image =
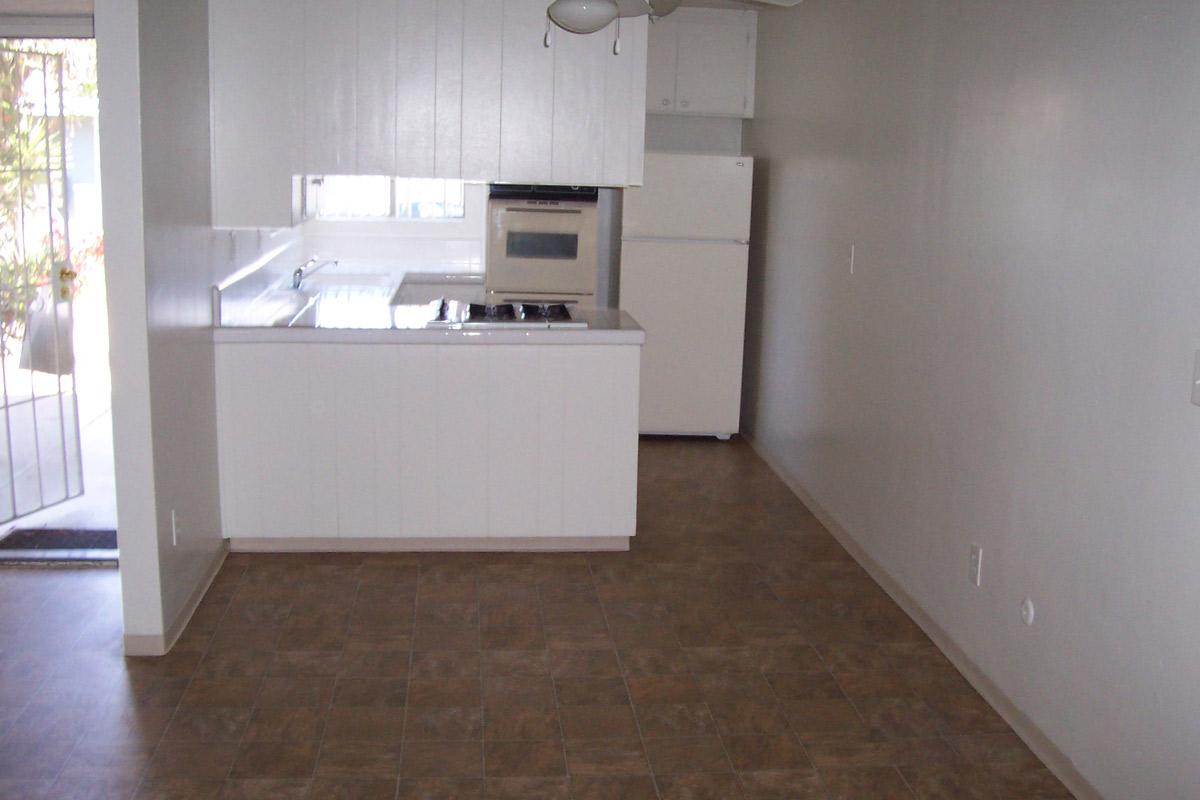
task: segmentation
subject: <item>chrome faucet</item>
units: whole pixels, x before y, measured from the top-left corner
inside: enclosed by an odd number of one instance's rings
[[[295,291],[300,289],[304,278],[327,266],[332,265],[336,266],[339,262],[335,258],[318,264],[318,258],[312,257],[292,273],[292,287]]]

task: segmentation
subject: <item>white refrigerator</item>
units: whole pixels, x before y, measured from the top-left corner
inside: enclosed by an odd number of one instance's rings
[[[619,287],[620,307],[630,312],[646,331],[641,370],[640,428],[642,433],[729,437],[739,431],[753,163],[752,157],[646,153],[643,186],[624,191],[621,265]]]

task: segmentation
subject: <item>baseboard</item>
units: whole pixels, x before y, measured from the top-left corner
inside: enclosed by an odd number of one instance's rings
[[[221,546],[211,561],[204,578],[197,586],[182,609],[163,635],[143,635],[125,634],[124,639],[124,651],[126,656],[136,657],[147,656],[162,656],[168,653],[185,629],[195,611],[204,597],[224,562],[229,550],[228,542],[223,540]]]
[[[630,537],[623,536],[605,537],[433,537],[388,539],[370,538],[236,538],[228,540],[232,552],[269,553],[358,552],[609,552],[629,550]]]
[[[886,570],[866,553],[854,537],[832,514],[813,498],[800,482],[788,473],[769,451],[752,437],[742,434],[749,444],[849,553],[879,585],[931,639],[968,681],[1001,716],[1024,742],[1079,800],[1103,800],[1102,796],[1082,775],[1068,756],[1022,711],[996,685],[966,654],[943,628],[937,624]]]

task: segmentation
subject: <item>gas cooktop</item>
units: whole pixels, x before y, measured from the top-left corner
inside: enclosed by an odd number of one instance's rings
[[[441,312],[436,320],[430,323],[430,327],[461,327],[467,329],[540,329],[587,328],[587,322],[573,318],[569,306],[565,303],[467,303],[451,300],[442,302]]]

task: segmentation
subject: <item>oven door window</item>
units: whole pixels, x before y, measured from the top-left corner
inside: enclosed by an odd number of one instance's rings
[[[507,235],[506,254],[509,258],[563,260],[574,260],[578,258],[579,242],[578,234],[509,231]]]

